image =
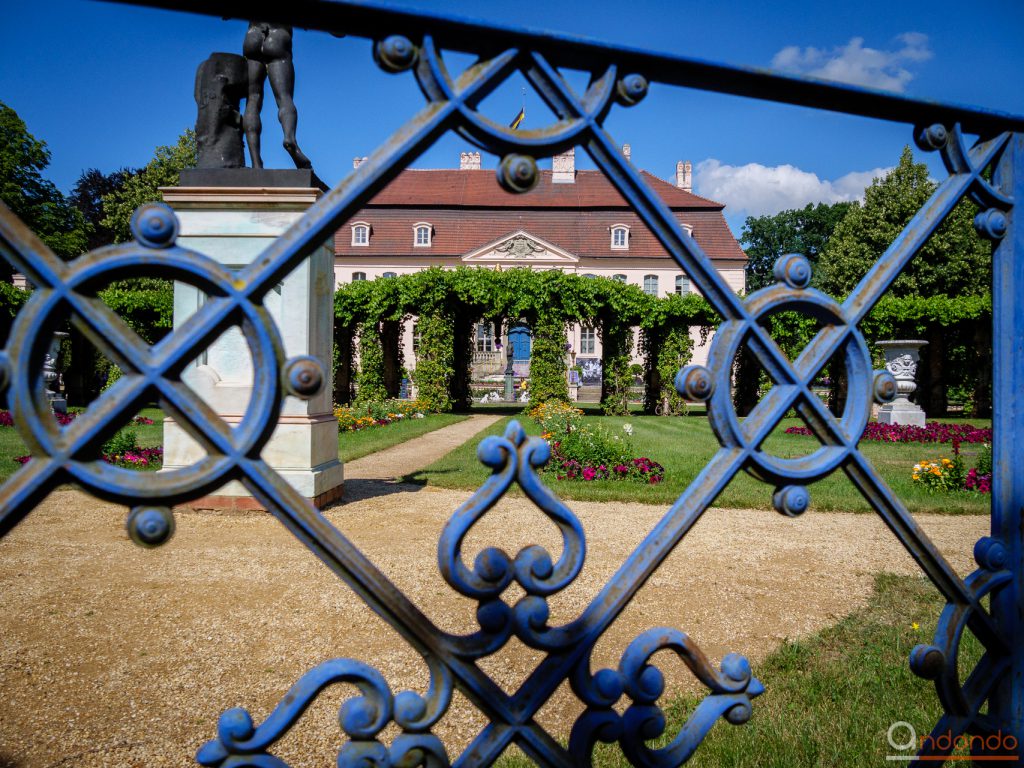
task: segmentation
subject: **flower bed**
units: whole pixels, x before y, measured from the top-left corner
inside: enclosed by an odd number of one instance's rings
[[[992,443],[992,429],[975,427],[969,424],[947,424],[939,422],[929,422],[924,426],[883,424],[876,422],[868,422],[861,437],[861,441],[872,441],[902,443]],[[809,428],[793,426],[785,430],[786,434],[813,435]]]
[[[77,412],[59,413],[54,412],[54,415],[59,425],[65,426],[74,421],[78,414]],[[0,427],[14,427],[14,422],[11,413],[7,410],[0,410]],[[140,416],[136,416],[131,420],[130,424],[135,425],[153,425],[154,421],[148,417]]]
[[[402,400],[394,399],[376,403],[369,403],[358,407],[336,406],[333,413],[338,420],[340,431],[357,431],[369,428],[384,426],[399,421],[410,418],[425,418],[429,411],[427,404],[420,400]]]
[[[629,439],[633,431],[631,424],[623,424],[623,435],[613,434],[601,426],[593,426],[584,421],[582,411],[563,403],[541,403],[530,410],[529,415],[537,421],[544,430],[542,437],[550,442],[552,455],[545,470],[555,472],[558,480],[628,480],[650,484],[660,483],[666,474],[663,466],[647,457],[635,457],[633,447]]]
[[[912,478],[915,483],[923,486],[930,492],[948,492],[967,491],[979,493],[991,493],[992,465],[991,445],[985,443],[978,457],[976,466],[966,472],[963,459],[959,451],[959,441],[953,441],[953,459],[944,457],[934,461],[924,460],[914,465],[912,471]]]

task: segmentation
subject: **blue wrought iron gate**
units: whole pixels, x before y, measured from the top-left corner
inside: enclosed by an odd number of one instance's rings
[[[206,766],[284,766],[270,750],[324,687],[342,681],[360,690],[340,711],[345,736],[337,764],[449,764],[445,746],[431,733],[458,688],[490,721],[454,764],[489,764],[512,742],[541,764],[587,765],[595,741],[617,742],[634,764],[673,766],[686,760],[720,716],[737,725],[748,720],[762,686],[743,657],[731,654],[715,669],[686,634],[675,628],[653,627],[628,644],[617,668],[590,669],[593,645],[734,476],[743,469],[762,479],[777,511],[793,517],[808,508],[808,485],[838,470],[848,475],[947,601],[933,643],[914,648],[909,664],[934,684],[946,712],[935,733],[1011,734],[1024,746],[1024,601],[1019,580],[1024,557],[1024,475],[1015,470],[1024,457],[1024,227],[1015,227],[1013,202],[1024,193],[1024,118],[587,42],[570,37],[344,2],[308,0],[258,9],[269,20],[372,38],[379,67],[416,78],[427,105],[249,266],[232,275],[207,257],[176,245],[176,217],[163,205],[142,206],[133,220],[134,241],[63,263],[7,209],[0,206],[0,250],[37,288],[16,319],[10,341],[0,355],[0,374],[19,432],[36,457],[1,488],[0,534],[6,534],[60,483],[73,482],[101,498],[129,505],[128,532],[139,545],[158,546],[174,532],[170,507],[212,492],[229,480],[239,480],[285,526],[421,653],[432,676],[427,693],[395,692],[379,672],[354,659],[323,662],[298,680],[271,716],[257,726],[241,708],[227,711],[196,759]],[[309,359],[284,360],[280,334],[262,304],[263,296],[399,172],[450,130],[501,158],[497,181],[510,192],[527,192],[538,178],[536,159],[581,145],[723,317],[707,365],[680,370],[675,385],[687,398],[704,401],[721,449],[576,620],[550,627],[546,599],[573,582],[584,562],[585,537],[577,517],[537,479],[549,449],[513,423],[504,436],[483,440],[478,456],[494,473],[446,525],[438,545],[438,566],[451,587],[477,604],[478,629],[464,636],[437,627],[349,541],[259,458],[287,394],[307,397],[324,383],[323,372]],[[776,285],[738,298],[631,165],[602,126],[610,110],[638,106],[654,81],[907,123],[921,149],[940,152],[949,175],[843,304],[809,288],[810,264],[800,255],[785,256],[775,267]],[[991,533],[974,547],[978,570],[961,580],[857,447],[873,401],[892,399],[896,382],[885,372],[875,372],[858,325],[961,197],[978,203],[977,230],[994,242],[994,463]],[[53,330],[67,318],[126,374],[68,428],[57,428],[41,395],[39,372]],[[97,460],[103,441],[153,396],[209,453],[198,465],[155,477],[112,467]],[[210,297],[186,326],[150,348],[94,296],[97,288],[130,272],[196,284]],[[179,377],[183,367],[229,326],[240,326],[250,346],[257,383],[242,424],[231,430]],[[559,529],[565,546],[557,556],[533,545],[512,556],[495,546],[465,557],[463,538],[514,482]],[[651,656],[666,649],[677,653],[709,692],[668,746],[655,749],[645,741],[664,726],[659,700],[665,683]],[[521,71],[560,120],[547,129],[511,131],[475,111],[477,105],[515,71]],[[503,692],[476,663],[515,637],[546,655],[513,695]],[[776,384],[746,420],[739,421],[729,398],[732,361],[743,346],[754,354]],[[787,358],[757,319],[783,308],[815,317],[823,328],[794,361]],[[823,445],[808,457],[786,460],[765,452],[762,441],[794,407]],[[586,707],[565,746],[545,731],[533,716],[566,679]],[[843,358],[851,386],[842,415],[833,415],[810,390],[811,380],[835,353]],[[236,0],[140,0],[136,3],[246,19],[253,4]],[[960,638],[968,626],[986,648],[979,665],[960,682],[957,663]],[[480,60],[455,78],[448,72],[441,49],[476,53]],[[558,69],[568,66],[594,73],[586,92],[576,93]],[[514,582],[526,593],[512,606],[502,598]],[[387,745],[377,738],[391,722],[402,732]]]

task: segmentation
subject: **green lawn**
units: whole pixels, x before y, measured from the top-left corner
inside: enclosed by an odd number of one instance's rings
[[[423,419],[407,419],[389,425],[356,432],[344,432],[339,435],[339,454],[342,461],[350,461],[469,418],[465,415],[447,414],[435,414]],[[6,481],[20,466],[13,459],[17,456],[26,455],[28,451],[14,428],[0,428],[0,482]],[[132,427],[136,432],[139,447],[152,447],[161,445],[163,437],[162,411],[157,408],[146,408],[139,414],[154,420],[154,425],[140,425]]]
[[[705,417],[668,418],[643,416],[615,417],[586,416],[600,421],[612,430],[620,430],[627,421],[634,429],[633,443],[638,455],[645,455],[666,466],[666,480],[659,485],[649,486],[623,481],[559,481],[546,472],[543,478],[561,498],[598,501],[636,501],[660,504],[669,504],[680,495],[720,446]],[[861,449],[899,498],[914,512],[934,512],[956,514],[988,514],[990,497],[970,492],[931,495],[912,481],[910,470],[914,463],[926,458],[950,457],[952,448],[950,444],[902,444],[863,442]],[[471,441],[424,469],[409,476],[410,480],[448,488],[475,489],[483,483],[490,471],[475,458],[476,444],[485,435],[502,433],[511,417],[507,417]],[[810,486],[812,508],[820,510],[870,511],[870,506],[842,473],[838,472]],[[716,502],[717,506],[743,508],[765,508],[770,506],[773,488],[742,472],[730,484]],[[766,444],[767,449],[779,456],[794,457],[811,453],[819,444],[815,438],[781,433],[787,426],[804,425],[800,419],[787,419]],[[972,466],[979,446],[964,444],[962,450],[967,465]],[[540,427],[524,415],[518,419],[529,434],[540,435]],[[990,421],[976,419],[968,421],[979,426],[989,426]]]
[[[884,574],[877,577],[874,592],[867,606],[808,639],[784,642],[771,656],[752,665],[754,675],[764,684],[766,691],[753,701],[753,716],[746,724],[735,726],[719,719],[687,765],[697,768],[856,768],[887,765],[886,756],[910,754],[890,747],[887,737],[888,728],[898,720],[911,724],[919,737],[927,735],[940,716],[941,708],[933,684],[915,676],[908,667],[908,654],[917,643],[930,643],[943,603],[934,588],[922,578]],[[700,699],[687,695],[665,703],[667,726],[664,736],[651,744],[661,746],[676,734]],[[980,658],[982,649],[973,635],[965,631],[960,653],[961,674],[967,675]],[[597,745],[594,764],[603,768],[625,768],[627,763],[617,745]],[[501,768],[519,768],[528,764],[522,754],[510,754],[500,761]],[[670,681],[678,674],[689,674],[680,663],[663,666]],[[892,735],[896,743],[907,743],[908,733],[904,726]]]
[[[383,427],[378,427],[357,431],[342,432],[339,436],[339,456],[343,462],[353,460],[390,447],[430,432],[467,419],[468,415],[448,414],[434,414],[422,419],[405,419]]]

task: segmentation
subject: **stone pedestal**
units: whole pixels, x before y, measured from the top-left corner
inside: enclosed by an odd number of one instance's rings
[[[874,343],[884,352],[886,369],[895,377],[897,385],[897,396],[895,400],[880,407],[877,418],[878,422],[884,424],[907,424],[924,427],[926,422],[926,414],[917,404],[910,402],[909,397],[917,388],[915,377],[919,359],[919,349],[928,343],[921,340],[891,340]]]
[[[299,492],[319,506],[341,498],[344,468],[338,458],[338,425],[332,411],[333,250],[328,242],[300,265],[266,296],[265,305],[280,329],[286,356],[310,355],[321,361],[326,379],[320,394],[308,400],[287,397],[276,430],[262,452],[262,458]],[[176,211],[182,229],[177,243],[206,255],[231,269],[247,266],[323,194],[310,171],[275,171],[252,174],[250,168],[225,171],[195,171],[182,173],[182,186],[162,190],[166,202]],[[238,327],[228,330],[182,373],[182,378],[230,425],[240,423],[252,393],[253,377],[250,351]],[[203,449],[170,417],[164,423],[164,467],[168,470],[190,465],[205,455]],[[189,504],[196,508],[247,510],[262,509],[239,482],[228,483],[215,494]],[[176,283],[174,294],[174,325],[177,329],[206,299],[196,287]]]

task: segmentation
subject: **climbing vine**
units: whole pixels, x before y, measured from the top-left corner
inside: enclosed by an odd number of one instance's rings
[[[341,403],[352,397],[353,381],[358,377],[359,401],[393,394],[403,362],[399,343],[401,324],[410,320],[417,325],[418,348],[408,366],[420,396],[439,410],[464,409],[469,406],[474,324],[484,317],[507,325],[525,320],[533,334],[529,396],[532,403],[568,399],[568,325],[578,323],[597,328],[603,345],[602,405],[605,413],[626,413],[635,378],[642,375],[646,386],[645,406],[650,412],[667,397],[672,411],[681,406],[671,385],[676,370],[692,358],[694,343],[689,331],[699,327],[703,343],[721,318],[702,297],[695,294],[658,298],[646,295],[639,287],[604,278],[588,278],[555,270],[458,268],[453,270],[434,268],[412,274],[342,285],[335,296],[336,398]],[[975,370],[985,365],[976,347],[991,347],[984,331],[992,312],[990,296],[935,297],[884,298],[861,326],[869,341],[910,332],[929,339],[938,333],[950,341],[943,347],[967,361],[961,368],[979,381],[976,398],[982,398],[987,384]],[[786,353],[794,357],[816,331],[816,321],[782,312],[765,320],[766,327]],[[740,355],[737,362],[735,391],[741,415],[757,402],[759,385],[768,386],[759,364]],[[645,363],[641,369],[631,361],[636,328],[641,329],[640,348]],[[356,335],[362,371],[356,376],[352,367]]]

